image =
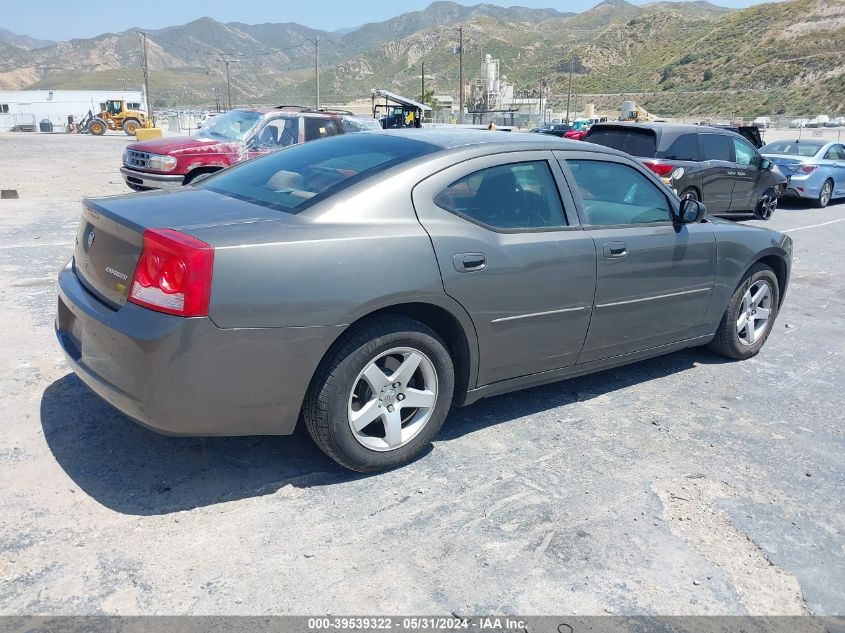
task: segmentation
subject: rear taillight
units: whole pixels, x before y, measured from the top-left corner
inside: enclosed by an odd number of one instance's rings
[[[656,174],[661,177],[668,177],[672,173],[675,168],[673,165],[664,163],[658,163],[651,161],[643,161],[644,165]]]
[[[800,165],[793,168],[794,171],[803,173],[804,174],[812,174],[818,169],[818,165]]]
[[[143,236],[143,248],[132,280],[129,301],[157,311],[180,316],[204,316],[208,315],[214,256],[214,248],[195,238],[171,229],[145,229]]]

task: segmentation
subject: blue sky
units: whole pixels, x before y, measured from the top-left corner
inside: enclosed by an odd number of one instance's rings
[[[279,1],[253,0],[238,2],[231,0],[143,0],[136,4],[124,2],[115,4],[70,2],[66,0],[42,0],[36,1],[6,0],[0,10],[0,26],[19,34],[25,34],[33,37],[57,40],[91,37],[106,32],[121,31],[134,26],[151,29],[186,23],[199,17],[208,16],[223,22],[235,21],[247,23],[276,22],[295,22],[330,31],[388,19],[404,12],[424,8],[430,1],[411,3],[383,0],[366,0],[362,3],[348,0],[320,0],[305,2],[298,0],[283,0]],[[485,0],[491,3],[506,6],[517,5],[538,8],[555,8],[561,11],[583,11],[597,4],[599,0],[517,0],[513,1]],[[760,3],[760,0],[715,0],[714,4],[732,7],[743,7]],[[469,5],[478,4],[483,0],[457,0],[462,4]],[[139,7],[123,11],[120,7]],[[634,4],[641,4],[646,0],[635,0]],[[114,10],[100,9],[110,5]]]

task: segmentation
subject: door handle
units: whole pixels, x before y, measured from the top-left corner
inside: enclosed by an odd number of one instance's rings
[[[608,258],[620,258],[627,255],[627,247],[625,243],[620,241],[604,242],[603,249],[604,256]]]
[[[486,266],[486,256],[482,253],[458,253],[453,258],[453,262],[455,269],[459,272],[471,272],[483,270]]]

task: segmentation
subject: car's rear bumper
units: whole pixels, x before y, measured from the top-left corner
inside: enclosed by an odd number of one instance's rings
[[[121,167],[120,171],[123,178],[126,183],[130,188],[159,189],[174,188],[182,186],[184,182],[184,175],[166,175],[139,171],[125,167]]]
[[[294,430],[311,376],[341,327],[220,329],[208,318],[184,318],[163,314],[129,303],[117,310],[105,305],[82,286],[69,264],[59,275],[58,313],[55,326],[58,340],[74,371],[96,394],[146,427],[169,435],[233,435],[290,434]]]

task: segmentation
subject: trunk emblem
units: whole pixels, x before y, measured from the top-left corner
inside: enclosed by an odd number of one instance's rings
[[[89,233],[87,237],[87,241],[86,242],[87,246],[86,250],[90,250],[95,240],[95,231],[92,229]]]

